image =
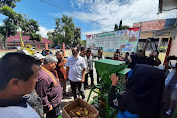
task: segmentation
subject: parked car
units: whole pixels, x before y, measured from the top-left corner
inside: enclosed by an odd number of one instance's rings
[[[61,46],[57,46],[53,48],[55,49],[63,49],[62,45]],[[71,49],[71,47],[67,45],[66,44],[65,49]]]
[[[53,48],[55,49],[61,49],[61,46],[57,46],[55,47]]]

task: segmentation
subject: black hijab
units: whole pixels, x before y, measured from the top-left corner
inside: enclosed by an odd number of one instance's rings
[[[132,89],[119,97],[120,109],[123,110],[128,110],[130,113],[137,114],[142,118],[158,118],[160,113],[161,101],[164,87],[165,79],[165,73],[160,70],[154,67],[146,65],[136,65],[131,79],[134,81],[134,85],[133,89]]]

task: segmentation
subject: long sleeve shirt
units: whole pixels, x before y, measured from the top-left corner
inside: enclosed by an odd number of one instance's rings
[[[43,69],[42,68],[39,70],[39,74],[37,78],[36,89],[36,91],[39,96],[40,97],[43,104],[44,111],[46,114],[49,110],[51,106],[51,104],[53,108],[58,106],[61,101],[62,97],[62,91],[61,86],[59,82],[55,76],[51,72],[47,72]]]
[[[62,79],[67,79],[66,76],[66,68],[65,63],[66,65],[66,59],[64,59],[58,62],[56,70],[57,70],[59,79],[61,80]]]

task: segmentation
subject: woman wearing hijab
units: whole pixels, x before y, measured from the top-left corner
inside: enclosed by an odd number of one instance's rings
[[[132,89],[123,93],[124,94],[118,95],[116,93],[116,85],[118,81],[118,76],[117,78],[115,73],[111,75],[112,85],[111,91],[109,95],[109,105],[114,108],[118,111],[118,117],[116,118],[159,118],[160,111],[161,105],[161,99],[163,92],[165,80],[165,76],[163,72],[160,70],[151,66],[145,65],[136,65],[132,76],[132,80],[134,81],[134,85]]]

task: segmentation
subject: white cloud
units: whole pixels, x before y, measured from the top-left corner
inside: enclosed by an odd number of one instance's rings
[[[53,29],[47,29],[44,27],[40,26],[39,28],[39,32],[38,32],[42,37],[47,38],[48,38],[47,33],[49,31],[53,31]]]
[[[74,7],[74,3],[75,2],[71,1],[71,7]]]
[[[63,13],[50,13],[49,15],[56,17],[62,17]]]
[[[88,35],[100,33],[103,31],[100,30],[91,30],[93,31],[83,32],[83,35]],[[83,38],[84,38],[84,37],[83,36]]]
[[[123,22],[123,25],[127,25],[131,26],[136,22],[140,22],[144,21],[161,19],[172,18],[176,17],[176,14],[174,13],[161,14],[157,15],[158,9],[158,0],[76,0],[78,6],[82,9],[86,8],[90,11],[86,12],[82,11],[78,11],[74,12],[76,14],[82,17],[77,17],[76,15],[76,18],[81,20],[84,21],[90,22],[90,21],[86,19],[89,19],[93,21],[98,23],[100,27],[101,28],[97,30],[100,32],[107,31],[112,31],[114,27],[115,23],[119,24],[119,22],[122,18]],[[87,34],[97,32],[94,30],[95,31],[89,31],[85,33],[89,33]]]

